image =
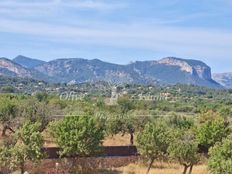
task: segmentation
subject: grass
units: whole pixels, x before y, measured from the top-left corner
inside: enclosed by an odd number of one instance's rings
[[[183,172],[183,168],[181,165],[172,163],[171,164],[165,163],[158,162],[154,163],[153,167],[150,172],[150,174],[179,174]],[[123,174],[145,174],[147,169],[145,165],[141,164],[131,164],[127,166],[115,169],[118,173]],[[210,174],[207,169],[207,166],[205,165],[196,165],[198,166],[194,166],[192,173],[193,174]]]
[[[106,137],[103,143],[104,146],[126,146],[130,145],[130,138],[129,134],[125,134],[123,137],[121,134],[116,134],[118,135],[110,136]]]
[[[104,142],[103,140],[103,145],[106,146],[126,146],[130,145],[130,138],[129,134],[125,134],[123,137],[121,134],[116,134],[118,135],[110,136],[105,137]],[[45,142],[44,146],[47,147],[57,147],[57,145],[54,141],[50,136],[48,132],[44,130],[43,135]]]
[[[35,164],[27,166],[29,169],[30,173],[39,174],[57,174],[57,171],[63,172],[67,174],[71,173],[76,174],[144,174],[147,170],[147,166],[139,160],[134,160],[126,157],[112,158],[107,158],[101,157],[103,158],[93,158],[59,159],[50,159],[41,161],[40,165]],[[183,166],[175,163],[172,163],[156,161],[153,165],[151,169],[149,174],[179,174],[183,173]],[[207,165],[201,164],[202,165],[197,165],[193,167],[192,174],[210,174],[207,169]],[[55,167],[57,162],[59,164],[58,168]],[[125,167],[115,167],[118,166],[123,166],[124,163]],[[18,171],[14,173],[17,174]]]

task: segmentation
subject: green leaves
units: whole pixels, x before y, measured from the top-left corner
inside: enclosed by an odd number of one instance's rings
[[[210,157],[208,163],[208,167],[210,171],[214,174],[232,174],[232,141],[228,139],[224,139],[221,143],[217,143],[214,147],[211,148],[209,152]]]
[[[16,117],[16,113],[17,109],[16,104],[14,100],[10,100],[9,98],[1,96],[0,101],[0,120],[1,122],[5,122],[10,120]]]
[[[51,135],[55,138],[56,142],[62,150],[61,149],[60,154],[61,156],[65,155],[69,156],[74,155],[86,156],[87,155],[93,154],[99,151],[99,145],[101,145],[104,138],[104,132],[101,126],[98,126],[97,122],[95,118],[90,116],[68,116],[70,117],[66,117],[62,120],[54,122],[50,125],[50,129]]]
[[[41,134],[39,131],[41,125],[38,123],[32,123],[28,121],[16,132],[16,138],[17,142],[16,143],[9,146],[4,146],[0,148],[0,163],[4,163],[3,164],[11,169],[13,169],[17,167],[20,167],[22,171],[24,168],[24,163],[27,159],[34,162],[40,160],[43,156],[41,150],[43,146],[43,139]]]
[[[170,140],[170,133],[168,128],[165,124],[161,123],[153,123],[155,122],[151,123],[146,124],[146,125],[143,131],[139,132],[137,135],[137,140],[139,151],[141,154],[150,159],[156,159],[162,157],[166,154],[167,150]]]
[[[187,132],[183,130],[181,130],[181,133],[176,137],[175,138],[173,142],[171,142],[168,148],[168,152],[170,157],[177,160],[180,164],[185,165],[192,165],[197,163],[199,159],[198,150],[198,144],[194,136],[191,132]]]
[[[229,129],[225,126],[225,122],[224,119],[220,118],[221,119],[209,120],[199,126],[196,132],[196,137],[199,143],[207,148],[209,148],[213,146],[216,142],[220,142],[221,140],[229,135]]]
[[[20,146],[25,149],[26,153],[26,158],[27,158],[33,161],[42,158],[41,148],[43,147],[43,138],[40,132],[40,130],[41,124],[37,122],[36,123],[32,123],[28,121],[22,126],[22,128],[17,131],[16,134],[18,138],[18,140],[21,140],[22,142],[21,144],[24,146]]]

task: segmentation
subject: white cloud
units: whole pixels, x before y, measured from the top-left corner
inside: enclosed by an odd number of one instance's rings
[[[79,13],[84,12],[82,11],[87,9],[88,13],[110,13],[116,11],[114,10],[123,9],[127,7],[127,3],[112,2],[100,0],[49,0],[45,1],[41,0],[30,1],[22,0],[13,0],[9,1],[5,0],[0,0],[0,19],[8,19],[31,20],[51,20],[49,21],[62,20],[56,17],[60,16],[61,18],[68,19],[72,17],[76,18],[81,15]]]
[[[231,46],[232,48],[232,33],[219,30],[195,28],[173,27],[158,25],[147,25],[141,24],[121,25],[107,25],[100,27],[93,26],[86,28],[87,27],[69,26],[55,25],[43,23],[13,20],[6,20],[0,19],[0,32],[24,34],[34,36],[38,36],[47,40],[67,43],[78,44],[83,43],[81,44],[109,45],[118,47],[157,50],[164,52],[170,52],[174,54],[195,55],[198,57],[203,56],[211,57],[215,58],[220,55],[231,55],[232,53]]]
[[[84,9],[103,10],[112,10],[120,8],[124,8],[126,5],[125,3],[113,2],[108,2],[101,0],[56,0],[39,1],[39,0],[34,1],[16,0],[7,1],[5,0],[1,0],[0,3],[0,8],[10,9],[14,9],[18,8],[25,9],[31,8],[35,9],[39,8],[53,8],[62,7],[60,8],[69,7],[79,9]]]
[[[101,11],[108,11],[115,10],[119,8],[126,8],[128,4],[117,1],[97,0],[29,0],[0,0],[0,32],[23,34],[31,36],[38,36],[44,39],[52,41],[70,43],[74,44],[79,43],[87,44],[108,45],[120,47],[156,50],[163,52],[169,52],[173,54],[195,55],[198,57],[202,56],[215,58],[221,55],[232,55],[232,32],[202,28],[190,27],[192,28],[182,27],[174,27],[170,25],[185,21],[190,21],[193,19],[209,15],[218,15],[216,12],[212,13],[204,12],[192,13],[182,16],[175,16],[172,18],[164,20],[164,18],[160,17],[145,20],[145,23],[132,17],[131,21],[135,21],[133,24],[132,22],[124,23],[118,20],[118,24],[101,20],[101,18],[96,21],[85,21],[85,16],[76,17],[70,19],[69,8],[78,10],[85,9]],[[58,14],[62,8],[67,8],[64,15],[65,24],[60,18],[56,25],[57,12]],[[39,20],[45,22],[34,22],[33,17],[36,19],[42,16],[47,18],[51,23],[46,23],[42,18]],[[180,2],[180,0],[170,1],[167,4],[172,5]],[[47,17],[51,14],[51,18]]]

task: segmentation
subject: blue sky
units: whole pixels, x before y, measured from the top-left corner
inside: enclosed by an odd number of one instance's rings
[[[0,0],[0,56],[4,57],[13,58],[20,54],[25,56],[47,60],[58,58],[71,57],[78,57],[90,59],[98,58],[105,61],[122,64],[126,64],[132,61],[139,60],[156,60],[163,57],[172,56],[202,60],[212,67],[212,72],[232,72],[232,0],[191,0],[125,0]]]

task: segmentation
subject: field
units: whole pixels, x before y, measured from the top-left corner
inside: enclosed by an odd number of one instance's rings
[[[110,168],[99,166],[93,169],[93,164],[92,167],[84,168],[83,168],[80,173],[80,166],[79,168],[79,172],[75,172],[75,171],[72,173],[85,174],[137,174],[145,174],[147,169],[145,165],[140,162],[136,162],[127,165],[123,167],[110,167]],[[179,174],[183,172],[183,167],[178,164],[172,163],[158,162],[158,161],[154,163],[153,167],[150,171],[150,174]],[[41,167],[34,167],[33,171],[34,173],[43,174],[55,174],[58,172],[68,173],[67,168],[65,170],[60,168],[55,167],[57,162],[60,162],[60,160],[47,160],[43,162],[42,162],[40,166]],[[207,169],[207,165],[198,165],[193,168],[192,174],[210,174]],[[120,164],[125,163],[133,159],[127,158],[120,158],[120,156],[117,160],[112,158],[107,159],[107,163],[110,165]],[[92,162],[90,164],[97,161],[96,159],[87,159]],[[14,174],[18,174],[19,172],[18,171],[13,173]],[[98,161],[103,161],[103,159],[98,159]],[[85,159],[85,167],[87,163],[88,163]],[[30,165],[30,169],[32,168]]]
[[[154,164],[154,168],[151,169],[150,174],[179,174],[183,172],[183,167],[177,164],[172,163],[170,164],[166,163],[162,163],[158,162]],[[117,171],[122,174],[142,174],[146,173],[147,168],[143,165],[130,164],[128,166],[116,169],[116,171]],[[193,168],[192,174],[209,174],[208,170],[206,165],[198,165]]]
[[[147,161],[157,159],[166,159],[162,161],[155,161],[151,167],[150,173],[168,174],[183,173],[184,168],[181,164],[189,167],[193,166],[192,174],[208,174],[209,169],[214,173],[221,169],[214,165],[219,154],[226,163],[227,159],[223,159],[226,151],[226,157],[231,156],[230,151],[232,144],[230,140],[232,131],[231,123],[232,107],[231,92],[226,90],[220,91],[190,86],[159,87],[154,89],[149,87],[126,86],[122,88],[116,103],[106,102],[109,96],[96,96],[95,92],[88,97],[76,100],[61,100],[56,96],[42,92],[35,95],[11,94],[0,94],[0,101],[0,173],[8,174],[14,172],[22,172],[27,171],[33,174],[70,174],[74,173],[93,174],[97,173],[120,174],[139,174],[145,173],[149,165]],[[134,96],[139,96],[141,91],[145,95],[169,94],[165,100],[136,100]],[[214,154],[210,154],[212,147],[215,147]],[[125,94],[122,89],[127,90]]]
[[[109,158],[111,157],[103,158],[102,157],[96,158],[88,158],[84,159],[84,158],[72,160],[68,159],[68,163],[72,164],[75,169],[75,163],[77,168],[82,168],[82,173],[85,174],[102,174],[100,173],[107,174],[142,174],[146,173],[147,167],[145,163],[138,157],[132,156],[128,157],[115,157]],[[36,174],[55,174],[61,172],[65,172],[66,165],[67,161],[58,159],[51,160],[42,160],[41,164],[38,167],[37,164],[33,165],[29,164],[27,166],[30,170],[32,172]],[[183,166],[173,162],[167,162],[155,161],[149,174],[179,174],[183,172]],[[127,134],[123,136],[120,134],[115,135],[107,137],[104,141],[103,146],[125,146],[129,145],[129,135]],[[206,165],[202,164],[200,165],[196,165],[193,169],[192,174],[209,174],[208,170]],[[52,147],[57,146],[51,139],[47,138],[46,147]],[[18,174],[21,172],[17,171],[11,174]],[[57,169],[56,164],[59,163],[59,167]]]

